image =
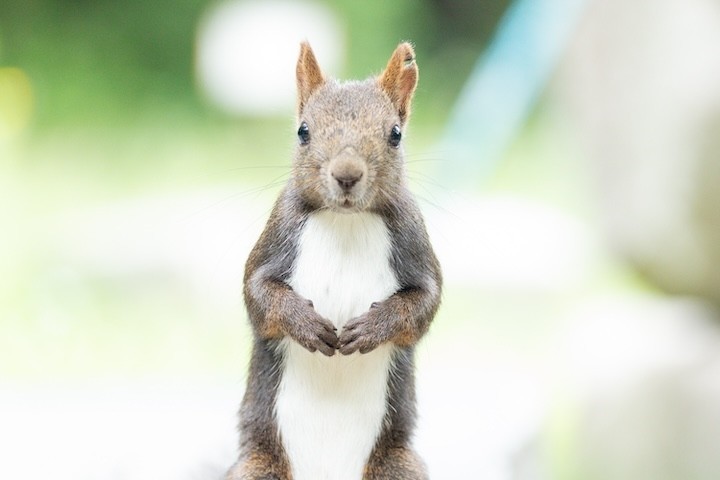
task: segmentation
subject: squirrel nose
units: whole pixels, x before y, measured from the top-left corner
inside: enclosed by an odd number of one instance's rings
[[[339,188],[344,194],[348,194],[354,189],[359,189],[367,171],[367,166],[365,160],[352,148],[346,148],[331,159],[329,166],[329,173],[332,178]]]
[[[363,174],[360,170],[360,172],[352,172],[354,173],[346,172],[339,175],[332,172],[332,175],[339,185],[345,192],[349,192],[358,182],[362,178]]]

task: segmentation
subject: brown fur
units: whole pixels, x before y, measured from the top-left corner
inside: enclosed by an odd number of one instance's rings
[[[265,452],[250,452],[239,460],[229,471],[226,475],[225,480],[291,480],[290,468],[286,460],[278,460],[278,455],[270,455]]]
[[[385,70],[379,77],[378,82],[383,91],[386,93],[398,111],[402,123],[405,123],[410,113],[410,106],[412,98],[418,79],[418,70],[415,60],[415,54],[413,48],[409,43],[405,42],[400,44],[395,50],[388,63]]]
[[[318,351],[325,355],[366,353],[390,341],[396,346],[386,402],[387,410],[381,434],[367,463],[364,476],[366,480],[427,480],[427,475],[422,462],[409,446],[415,423],[414,346],[427,331],[440,302],[442,278],[439,265],[431,248],[420,211],[406,186],[402,146],[388,142],[394,126],[405,127],[418,76],[412,46],[402,42],[394,52],[381,76],[363,81],[342,83],[325,78],[309,45],[303,42],[297,64],[298,106],[298,126],[304,123],[308,127],[309,141],[300,143],[296,149],[292,176],[276,203],[266,227],[247,260],[244,281],[244,296],[255,339],[247,387],[240,413],[240,458],[227,475],[227,480],[292,480],[290,464],[281,441],[273,410],[284,365],[278,344],[286,336],[313,352]],[[374,212],[384,220],[390,236],[391,246],[390,264],[401,287],[387,299],[375,303],[363,314],[353,319],[339,332],[315,311],[311,301],[299,296],[288,284],[298,249],[299,236],[309,215],[324,208]]]
[[[280,248],[272,245],[273,240],[269,238],[270,233],[284,227],[276,224],[286,218],[294,219],[289,228],[301,230],[303,217],[301,212],[293,212],[291,207],[279,202],[275,207],[264,232],[248,258],[244,281],[244,295],[253,328],[257,335],[264,339],[276,340],[288,335],[310,351],[319,350],[330,357],[338,346],[338,341],[334,326],[328,321],[319,316],[308,300],[300,297],[281,279],[269,279],[257,274],[252,265],[262,265],[268,261],[262,256],[268,252],[282,252]]]
[[[381,446],[375,449],[365,469],[364,478],[370,480],[427,480],[428,476],[423,462],[414,451],[406,447],[391,447]]]
[[[296,67],[296,74],[298,93],[298,111],[302,111],[309,98],[325,81],[324,76],[320,68],[313,52],[308,42],[302,42],[300,55]]]

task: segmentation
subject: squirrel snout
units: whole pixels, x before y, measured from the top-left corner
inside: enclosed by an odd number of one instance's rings
[[[363,161],[357,158],[340,157],[335,159],[330,168],[330,175],[344,193],[348,193],[361,181],[365,174],[366,167]]]
[[[342,175],[339,175],[334,172],[330,175],[336,180],[339,185],[345,192],[349,192],[362,177],[364,173],[361,171],[351,173],[346,173]]]

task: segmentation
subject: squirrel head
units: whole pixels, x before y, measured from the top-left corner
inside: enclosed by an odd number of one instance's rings
[[[404,182],[404,168],[402,154],[402,136],[410,113],[411,101],[419,77],[413,47],[408,43],[400,43],[392,55],[385,69],[379,76],[362,81],[341,82],[325,77],[309,44],[303,41],[296,68],[298,95],[298,142],[295,154],[293,181],[303,199],[313,208],[326,208],[346,212],[378,209],[393,197]]]

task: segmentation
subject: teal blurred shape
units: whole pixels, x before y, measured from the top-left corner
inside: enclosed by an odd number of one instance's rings
[[[491,173],[526,120],[563,54],[588,0],[516,0],[501,19],[496,33],[485,52],[480,57],[454,105],[441,141],[440,149],[447,160],[444,165],[445,184],[456,186],[476,186]]]

